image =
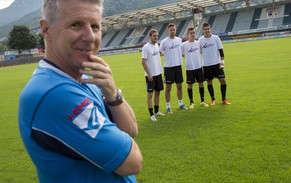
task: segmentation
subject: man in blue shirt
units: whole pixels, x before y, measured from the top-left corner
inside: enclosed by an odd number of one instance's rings
[[[21,93],[19,105],[19,128],[23,142],[37,170],[40,183],[93,182],[136,182],[135,175],[140,172],[142,164],[142,156],[138,146],[133,139],[138,133],[136,119],[133,111],[129,105],[123,98],[121,91],[116,86],[109,65],[102,59],[96,56],[101,44],[101,25],[103,0],[44,0],[43,9],[43,17],[40,22],[41,30],[46,44],[46,58],[40,61],[38,67]]]

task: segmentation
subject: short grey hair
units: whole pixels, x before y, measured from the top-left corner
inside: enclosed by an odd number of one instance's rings
[[[62,0],[48,0],[44,0],[42,10],[42,18],[48,22],[48,24],[54,24],[56,20],[57,19],[60,12],[59,13],[60,5]],[[101,12],[100,14],[102,17],[103,9],[103,0],[80,0],[78,1],[89,3],[97,4],[100,8]],[[66,0],[63,0],[64,1]]]

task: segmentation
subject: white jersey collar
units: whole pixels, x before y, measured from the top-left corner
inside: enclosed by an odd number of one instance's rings
[[[45,68],[50,69],[59,74],[69,79],[73,80],[78,83],[74,78],[69,75],[58,68],[53,66],[53,65],[50,64],[43,60],[40,60],[38,66],[40,68]]]

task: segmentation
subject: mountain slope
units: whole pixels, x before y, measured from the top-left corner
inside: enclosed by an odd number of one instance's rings
[[[41,10],[39,9],[35,11],[30,13],[19,19],[15,21],[9,23],[9,24],[2,26],[0,26],[0,38],[5,37],[7,37],[12,29],[14,25],[24,25],[28,26],[31,30],[35,30],[39,28],[39,21],[41,17]]]
[[[0,11],[0,38],[7,37],[9,33],[12,29],[14,25],[25,25],[29,27],[33,30],[39,27],[38,21],[41,17],[41,6],[44,0],[15,0],[11,6],[7,8]],[[152,0],[146,0],[148,1],[140,0],[104,0],[104,11],[103,16],[109,16],[137,10],[159,6],[171,3],[183,1],[181,0],[158,0],[160,1]],[[3,23],[2,20],[6,20]]]
[[[145,0],[105,0],[104,3],[104,16],[109,16],[137,10],[159,6],[177,2],[180,2],[184,0]]]
[[[41,7],[43,0],[15,0],[9,7],[4,9],[0,10],[0,26],[5,25],[22,17],[28,14],[37,10]]]

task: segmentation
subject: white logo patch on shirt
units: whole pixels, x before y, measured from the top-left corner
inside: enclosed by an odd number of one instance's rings
[[[73,120],[73,123],[83,130],[89,135],[94,139],[102,128],[104,124],[105,118],[96,107],[95,108],[92,102]]]

